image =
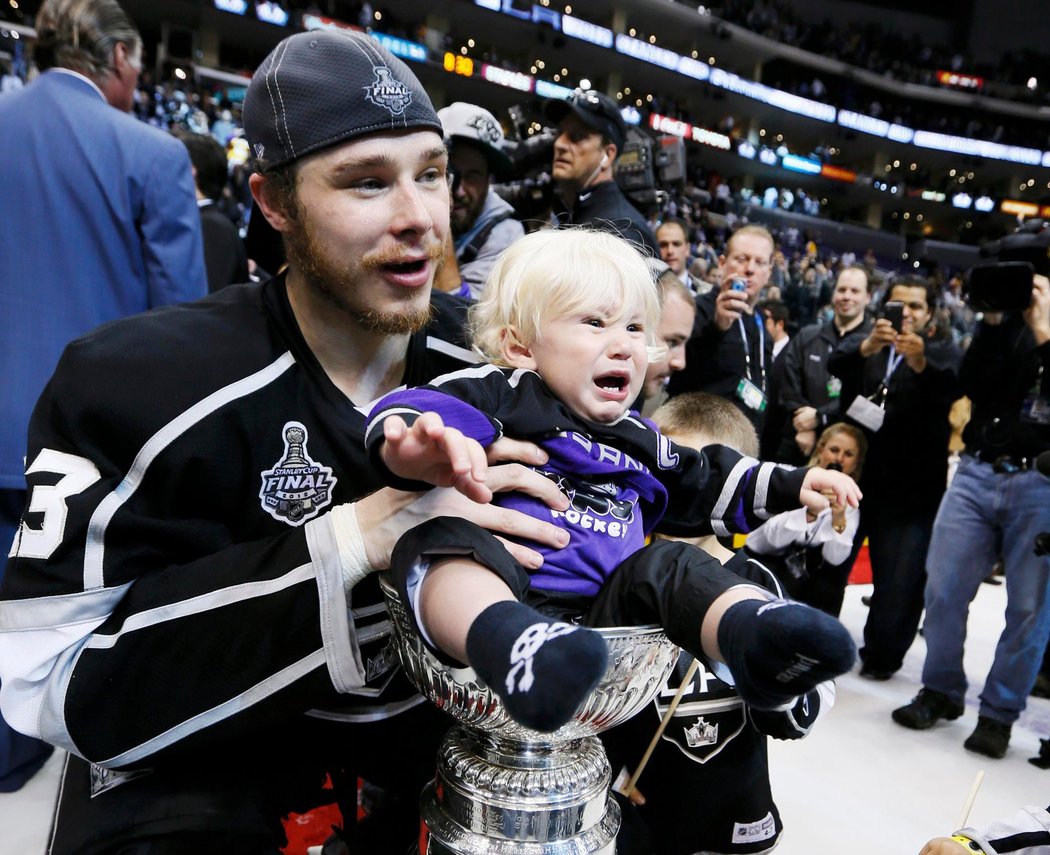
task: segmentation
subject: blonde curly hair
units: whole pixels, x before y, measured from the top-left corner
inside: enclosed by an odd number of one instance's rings
[[[507,337],[527,346],[541,338],[544,324],[554,317],[563,317],[584,309],[593,309],[617,318],[632,314],[641,309],[651,360],[657,359],[662,348],[656,346],[656,331],[660,321],[661,297],[649,265],[634,245],[610,233],[588,229],[574,228],[558,230],[547,229],[531,233],[516,241],[501,254],[492,268],[481,297],[470,309],[468,320],[473,348],[487,361],[504,366],[502,347]]]

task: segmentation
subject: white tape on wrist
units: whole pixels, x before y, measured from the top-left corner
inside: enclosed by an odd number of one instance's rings
[[[339,554],[344,588],[348,594],[354,585],[363,580],[373,569],[369,561],[357,518],[355,502],[336,506],[329,514]]]

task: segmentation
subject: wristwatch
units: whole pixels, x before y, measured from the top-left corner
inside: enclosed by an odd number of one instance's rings
[[[959,834],[956,834],[951,837],[952,840],[961,844],[966,847],[968,851],[974,853],[974,855],[985,855],[984,851],[978,843],[963,835]]]

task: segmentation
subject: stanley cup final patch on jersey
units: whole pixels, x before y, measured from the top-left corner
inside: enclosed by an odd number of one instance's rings
[[[298,526],[315,517],[322,509],[330,504],[337,479],[333,476],[331,468],[319,464],[310,458],[307,448],[308,433],[304,425],[290,420],[283,427],[284,454],[273,468],[261,472],[262,485],[260,493],[262,508],[277,520],[293,526]]]
[[[375,105],[385,108],[394,116],[401,116],[412,102],[412,92],[404,83],[394,77],[390,69],[385,66],[378,66],[373,69],[376,76],[374,81],[370,85],[365,87],[366,98]]]

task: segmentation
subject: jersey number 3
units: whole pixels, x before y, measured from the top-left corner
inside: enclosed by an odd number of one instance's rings
[[[54,485],[33,485],[27,513],[43,513],[43,522],[39,529],[29,527],[23,519],[12,545],[10,557],[48,559],[61,543],[64,535],[68,512],[67,499],[78,494],[100,479],[100,474],[95,464],[85,458],[49,449],[43,449],[26,471],[27,476],[39,473],[52,473],[62,476]]]

